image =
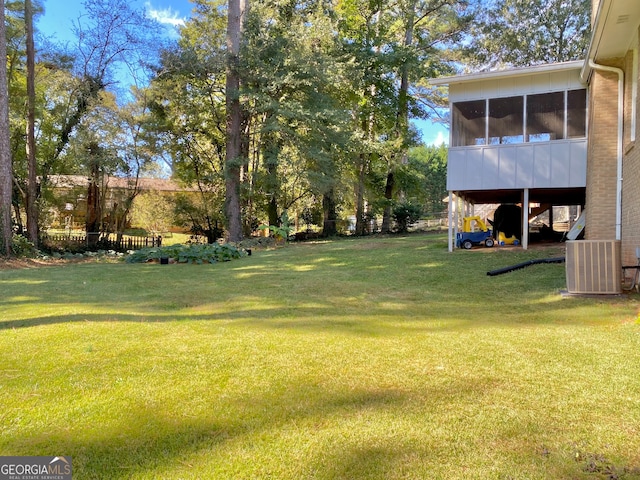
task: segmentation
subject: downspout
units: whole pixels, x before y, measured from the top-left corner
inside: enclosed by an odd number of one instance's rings
[[[589,65],[592,69],[616,73],[618,76],[618,117],[617,140],[617,164],[616,205],[616,240],[621,240],[622,200],[622,187],[623,143],[624,87],[624,73],[622,69],[614,67],[597,64],[593,60],[589,59]]]

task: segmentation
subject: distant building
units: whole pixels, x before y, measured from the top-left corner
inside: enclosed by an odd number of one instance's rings
[[[49,212],[50,218],[49,224],[54,228],[85,229],[85,217],[87,209],[87,191],[89,184],[89,180],[86,176],[76,175],[55,175],[48,178],[48,185],[52,192],[51,205]],[[100,187],[101,203],[104,221],[117,221],[115,217],[124,200],[137,188],[141,194],[146,191],[162,192],[170,194],[192,190],[181,187],[174,181],[165,179],[147,178],[128,178],[105,176]]]

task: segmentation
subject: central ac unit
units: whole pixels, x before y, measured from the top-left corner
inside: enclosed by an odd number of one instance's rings
[[[614,240],[579,240],[566,242],[566,271],[567,289],[569,293],[584,294],[619,294],[622,290],[622,275],[620,245],[620,241]]]

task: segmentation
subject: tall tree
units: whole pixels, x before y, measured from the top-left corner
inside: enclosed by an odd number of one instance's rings
[[[163,52],[159,71],[151,86],[155,101],[151,109],[156,123],[153,127],[159,150],[166,152],[165,157],[169,159],[173,177],[193,191],[190,195],[179,196],[177,205],[183,225],[190,225],[193,231],[205,236],[212,242],[220,238],[222,228],[225,223],[225,180],[224,176],[226,141],[225,85],[225,40],[226,18],[219,4],[199,0],[192,18],[181,31],[181,36],[176,49],[168,49]]]
[[[243,137],[244,131],[245,117],[240,97],[240,50],[245,20],[249,6],[249,0],[228,0],[228,17],[226,42],[227,48],[226,95],[227,117],[225,175],[225,189],[226,193],[225,208],[229,241],[236,242],[243,239],[240,193],[241,177],[241,167],[244,162],[242,144],[247,141]]]
[[[391,153],[387,155],[387,170],[384,194],[386,207],[384,211],[382,232],[390,232],[390,223],[391,211],[396,192],[396,171],[407,159],[407,151],[415,141],[414,134],[410,129],[410,119],[413,115],[424,116],[425,112],[418,108],[414,84],[432,76],[437,71],[442,71],[450,68],[448,64],[452,59],[451,51],[458,43],[474,17],[474,7],[471,1],[449,0],[405,0],[398,3],[395,10],[395,22],[391,29],[396,61],[396,83],[397,87],[395,121],[391,136]],[[433,98],[428,98],[429,102],[433,103]]]
[[[325,193],[327,174],[322,180],[315,174],[319,169],[329,174],[335,153],[340,151],[346,143],[344,132],[347,109],[336,99],[336,87],[342,70],[333,57],[337,46],[335,35],[335,16],[329,4],[322,1],[311,1],[301,4],[286,1],[282,2],[261,2],[254,5],[247,24],[243,66],[245,82],[243,91],[249,100],[253,142],[259,155],[252,163],[252,198],[246,199],[265,206],[267,219],[270,225],[279,225],[283,212],[300,205],[300,200],[313,194],[317,198]]]
[[[133,74],[140,69],[144,58],[152,54],[157,43],[154,34],[158,32],[158,25],[146,17],[143,12],[136,10],[125,0],[84,0],[85,14],[77,20],[75,28],[78,39],[78,68],[81,81],[76,99],[75,113],[69,117],[60,137],[59,152],[66,146],[71,135],[97,101],[104,90],[117,83],[117,68],[124,66]],[[97,242],[100,233],[96,228],[100,221],[99,189],[100,164],[103,149],[93,141],[86,145],[91,160],[88,164],[89,185],[87,195],[88,211],[86,227],[89,244]]]
[[[469,53],[474,68],[488,68],[531,65],[582,59],[589,43],[590,27],[591,0],[492,0],[485,3],[470,35],[471,41]]]
[[[25,12],[27,72],[27,127],[26,150],[28,169],[27,194],[27,231],[29,240],[36,246],[39,244],[39,230],[37,198],[38,197],[37,184],[36,153],[35,128],[35,106],[36,102],[35,93],[35,53],[33,23],[33,5],[31,0],[25,0],[24,8]]]
[[[409,127],[409,117],[426,115],[418,106],[415,90],[412,85],[439,72],[449,70],[448,64],[454,59],[449,51],[460,39],[471,17],[469,2],[454,0],[406,0],[395,2],[384,0],[369,1],[355,0],[341,0],[338,5],[342,20],[340,34],[343,39],[345,53],[349,54],[353,67],[353,91],[357,98],[353,110],[363,147],[355,158],[356,192],[356,235],[366,232],[365,204],[383,209],[383,230],[390,230],[391,209],[396,193],[395,171],[406,156],[406,151],[415,139]]]
[[[344,62],[350,65],[350,73],[352,93],[353,126],[360,144],[354,152],[353,160],[355,180],[355,213],[356,219],[355,232],[359,235],[365,233],[365,211],[367,200],[367,184],[375,165],[380,159],[380,148],[388,133],[393,120],[393,99],[394,93],[392,71],[392,51],[389,44],[389,28],[392,23],[391,11],[386,0],[341,0],[337,6],[341,21],[339,34],[343,45]]]
[[[11,214],[12,194],[12,171],[10,143],[9,112],[9,106],[7,72],[7,53],[5,19],[5,4],[4,0],[0,0],[0,206],[1,252],[7,256],[11,256],[12,236]]]

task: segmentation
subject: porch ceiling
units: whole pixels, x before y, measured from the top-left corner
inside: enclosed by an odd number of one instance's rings
[[[584,205],[585,201],[585,188],[566,188],[562,189],[529,189],[529,199],[531,203],[549,204],[558,206],[567,205]],[[522,201],[523,190],[518,189],[516,190],[477,190],[454,192],[458,195],[475,204],[486,204],[519,203]]]

